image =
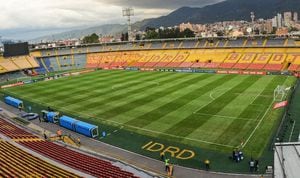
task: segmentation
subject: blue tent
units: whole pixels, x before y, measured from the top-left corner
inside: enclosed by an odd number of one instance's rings
[[[59,125],[70,130],[75,131],[75,123],[78,122],[79,122],[79,121],[73,118],[67,116],[64,116],[60,117],[59,121]]]
[[[93,125],[85,122],[80,121],[75,123],[75,128],[76,132],[92,138],[94,138],[98,136],[98,126]]]
[[[23,108],[23,101],[17,99],[9,96],[8,96],[6,97],[5,98],[5,103],[12,106],[16,108],[20,108],[19,107]]]

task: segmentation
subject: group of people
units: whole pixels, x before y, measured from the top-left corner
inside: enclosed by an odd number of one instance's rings
[[[234,149],[232,153],[232,160],[237,162],[237,163],[243,160],[244,159],[244,155],[242,151],[238,149]]]

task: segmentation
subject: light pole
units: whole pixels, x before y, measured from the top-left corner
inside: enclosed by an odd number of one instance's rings
[[[128,27],[128,41],[133,41],[132,29],[131,22],[131,17],[134,16],[134,9],[130,7],[131,8],[123,8],[122,13],[123,11],[123,17],[127,17]]]
[[[251,22],[252,26],[251,29],[252,27],[252,33],[254,33],[254,28],[255,24],[254,23],[255,19],[255,15],[254,12],[251,12],[250,15],[252,23]]]

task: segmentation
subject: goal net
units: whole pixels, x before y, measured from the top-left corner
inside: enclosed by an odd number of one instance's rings
[[[287,87],[282,85],[278,85],[274,91],[274,101],[282,101],[286,98],[287,94],[290,89],[290,87]]]

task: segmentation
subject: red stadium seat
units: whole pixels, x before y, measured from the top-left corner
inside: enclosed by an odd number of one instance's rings
[[[264,68],[265,70],[276,71],[280,71],[283,67],[283,65],[281,64],[267,64]]]
[[[263,69],[266,64],[257,64],[253,63],[249,65],[248,68],[248,69],[259,70]]]
[[[235,69],[247,69],[250,64],[248,63],[239,63],[235,64],[236,65],[232,67]]]

